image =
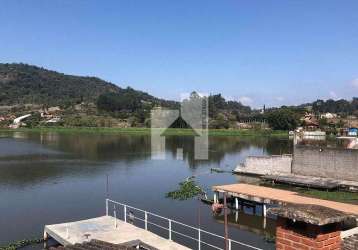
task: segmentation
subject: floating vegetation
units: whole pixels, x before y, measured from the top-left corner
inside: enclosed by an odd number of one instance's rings
[[[14,250],[22,248],[26,246],[43,243],[44,241],[44,239],[40,239],[42,238],[38,239],[27,239],[21,240],[14,242],[10,243],[6,246],[0,246],[0,250]]]
[[[167,198],[169,198],[177,200],[187,200],[196,197],[205,193],[201,187],[197,185],[195,181],[194,182],[195,177],[191,177],[189,178],[188,178],[184,181],[179,183],[179,189],[171,192],[168,192],[166,195]]]

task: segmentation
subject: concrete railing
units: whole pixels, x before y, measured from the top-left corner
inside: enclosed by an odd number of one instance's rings
[[[202,246],[206,246],[206,248],[222,250],[225,249],[220,246],[217,246],[213,243],[209,243],[203,240],[204,236],[208,236],[224,243],[225,237],[206,231],[200,228],[198,228],[179,222],[159,215],[125,204],[108,199],[106,199],[106,215],[110,216],[111,212],[113,212],[114,222],[116,227],[117,219],[121,220],[122,217],[124,222],[129,222],[134,223],[135,220],[140,221],[144,224],[143,228],[149,231],[149,225],[159,228],[166,231],[169,239],[170,240],[176,241],[173,235],[178,235],[190,240],[196,242],[198,250],[201,250]],[[228,247],[229,250],[238,249],[238,246],[249,249],[264,250],[259,248],[237,241],[231,239],[227,239]],[[195,232],[196,236],[190,235],[185,232],[179,232],[179,228]],[[158,222],[154,221],[154,218],[164,221],[166,225],[160,225]],[[134,210],[139,213],[143,216],[136,215],[130,210]],[[122,216],[117,212],[121,210]],[[110,211],[113,205],[113,211]]]

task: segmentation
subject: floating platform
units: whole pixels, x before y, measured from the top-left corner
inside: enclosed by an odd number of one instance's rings
[[[122,244],[138,240],[154,248],[166,250],[168,249],[179,250],[187,250],[190,249],[167,239],[165,239],[155,234],[110,216],[103,216],[96,218],[73,222],[51,225],[46,225],[44,229],[44,237],[45,239],[50,236],[63,246],[79,244],[90,241],[94,239],[114,244]]]
[[[307,197],[303,196],[296,192],[271,188],[260,186],[245,184],[230,184],[232,185],[213,186],[212,189],[216,194],[214,200],[218,200],[218,193],[225,193],[237,199],[242,199],[254,202],[265,205],[268,204],[282,205],[291,204],[307,204],[318,205],[333,209],[353,215],[358,216],[358,205],[349,204],[325,200],[314,198]]]

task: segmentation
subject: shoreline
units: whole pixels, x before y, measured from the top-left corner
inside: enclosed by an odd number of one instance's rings
[[[117,128],[95,127],[37,127],[35,128],[20,128],[16,129],[0,128],[0,132],[32,132],[36,133],[43,132],[74,133],[87,133],[110,134],[116,134],[147,135],[151,134],[151,128],[137,128],[133,127],[129,128]],[[264,136],[269,137],[273,136],[278,137],[288,137],[288,131],[261,130],[245,129],[209,129],[209,136]],[[192,129],[186,129],[168,128],[164,133],[166,135],[181,136],[191,136],[195,135]]]

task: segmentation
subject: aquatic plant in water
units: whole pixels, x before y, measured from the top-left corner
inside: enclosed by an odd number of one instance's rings
[[[198,196],[204,194],[204,192],[202,188],[196,184],[195,180],[194,182],[195,177],[191,177],[189,178],[188,178],[184,181],[179,183],[179,189],[174,191],[168,192],[166,195],[167,199],[168,198],[179,200],[185,200],[193,198]]]
[[[43,243],[44,241],[45,240],[41,238],[39,239],[27,239],[21,240],[14,242],[10,243],[6,246],[0,246],[0,250],[14,250],[22,248],[26,246]]]

